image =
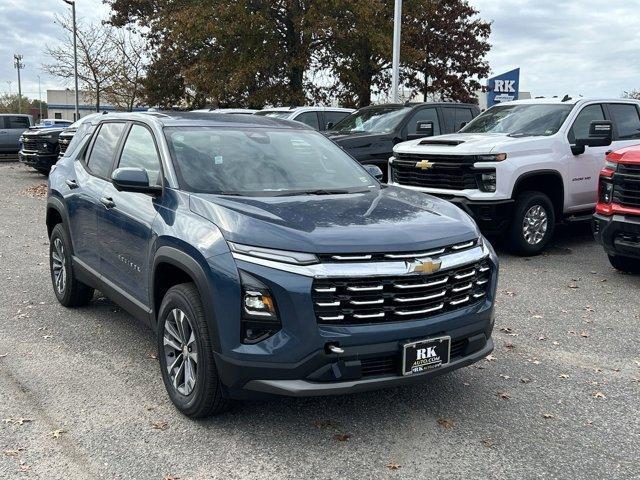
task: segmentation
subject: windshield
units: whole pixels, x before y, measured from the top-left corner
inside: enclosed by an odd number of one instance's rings
[[[340,148],[317,132],[304,130],[253,128],[238,129],[213,127],[167,127],[165,133],[181,188],[193,192],[253,196],[276,196],[314,194],[349,193],[368,191],[379,186],[378,182]]]
[[[286,119],[291,115],[291,111],[260,111],[255,113],[255,115],[271,117],[273,118]]]
[[[515,105],[499,105],[491,108],[479,116],[462,129],[459,133],[504,133],[513,136],[547,136],[555,134],[560,128],[573,108],[573,104],[517,104]]]
[[[353,113],[342,120],[331,129],[329,133],[356,133],[360,132],[381,133],[388,133],[395,130],[406,114],[411,108],[395,106],[362,109]]]

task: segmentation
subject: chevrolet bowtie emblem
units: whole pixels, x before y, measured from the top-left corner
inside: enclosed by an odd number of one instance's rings
[[[425,275],[430,275],[440,270],[442,264],[442,260],[436,259],[436,260],[428,258],[423,260],[417,260],[409,264],[409,273],[419,273]]]
[[[434,165],[434,163],[427,160],[420,160],[422,161],[416,163],[415,167],[418,168],[425,170],[428,169],[432,168]]]

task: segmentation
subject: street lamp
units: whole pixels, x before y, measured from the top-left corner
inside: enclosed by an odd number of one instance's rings
[[[398,102],[399,76],[399,64],[400,56],[401,34],[402,6],[402,0],[395,0],[394,17],[393,55],[392,66],[392,102]]]
[[[22,105],[21,100],[22,100],[21,87],[21,79],[20,70],[24,68],[24,64],[22,62],[23,56],[18,54],[14,54],[14,65],[17,70],[18,74],[18,114],[22,113],[21,109]]]
[[[75,0],[62,0],[66,3],[72,7],[73,40],[74,52],[74,68],[75,90],[75,118],[76,122],[80,117],[79,112],[78,69],[77,48],[77,36],[76,17],[76,13]]]
[[[40,75],[37,75],[38,81],[39,104],[39,119],[41,122],[42,118],[42,104],[41,85],[41,79]]]

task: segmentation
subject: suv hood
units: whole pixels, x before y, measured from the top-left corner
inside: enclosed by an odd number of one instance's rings
[[[527,151],[530,155],[532,150],[550,150],[549,137],[543,136],[517,137],[511,137],[505,134],[486,133],[488,134],[457,133],[413,140],[396,145],[393,149],[394,153],[421,154],[456,155],[503,153],[514,153]]]
[[[474,222],[464,213],[449,202],[427,195],[396,187],[386,187],[373,192],[340,195],[283,197],[234,197],[204,194],[191,194],[190,207],[192,211],[215,224],[228,241],[254,246],[311,253],[340,253],[417,251],[466,241],[477,238],[479,234]]]

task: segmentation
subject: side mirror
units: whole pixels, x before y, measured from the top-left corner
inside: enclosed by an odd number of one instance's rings
[[[416,135],[424,137],[430,137],[434,135],[434,121],[418,121],[416,125]]]
[[[146,169],[138,168],[123,167],[115,170],[112,174],[111,179],[114,186],[118,191],[158,194],[162,192],[162,187],[157,185],[149,185],[149,179]]]
[[[334,122],[328,122],[326,125],[326,130],[327,130],[331,129],[334,125]]]
[[[575,155],[580,155],[584,153],[587,147],[597,147],[608,146],[612,144],[613,129],[612,122],[608,121],[593,121],[590,123],[589,134],[588,138],[576,138],[575,143],[571,145],[572,153]]]
[[[381,181],[383,178],[383,173],[381,169],[377,166],[375,165],[369,164],[367,165],[363,165],[363,166],[367,172],[378,180]]]

